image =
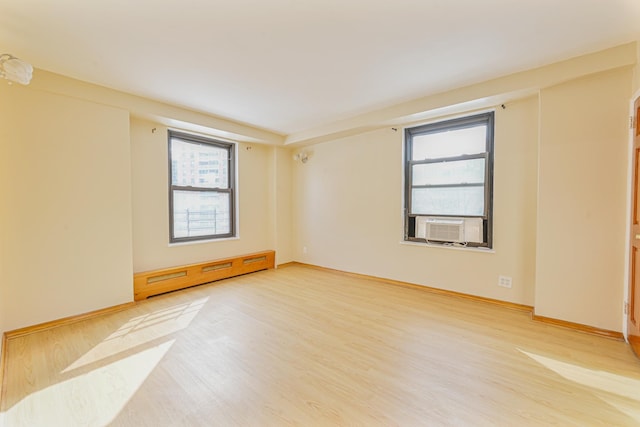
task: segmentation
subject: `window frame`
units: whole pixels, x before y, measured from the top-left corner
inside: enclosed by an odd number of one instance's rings
[[[168,178],[169,200],[169,244],[178,243],[206,241],[236,237],[236,161],[236,144],[202,136],[172,130],[168,130]],[[197,236],[175,237],[174,204],[174,191],[192,191],[190,192],[229,194],[229,232],[225,233],[201,235]],[[174,138],[178,139],[185,142],[197,145],[211,146],[227,150],[228,156],[227,180],[228,184],[227,188],[216,187],[182,186],[173,184],[172,142]],[[216,168],[219,168],[221,163],[219,162]]]
[[[415,237],[415,217],[423,216],[442,218],[483,218],[483,243],[467,242],[468,247],[493,248],[493,191],[494,155],[495,111],[490,111],[482,113],[410,127],[404,129],[404,160],[403,164],[404,172],[404,241],[421,242],[432,244],[447,244],[446,242],[438,243]],[[420,185],[416,186],[412,185],[414,165],[440,163],[479,159],[485,159],[484,196],[484,211],[482,215],[423,214],[412,213],[412,188],[460,188],[478,186],[478,184],[468,184]],[[413,160],[413,137],[418,136],[474,127],[480,125],[486,125],[485,151],[480,153],[467,155],[468,154],[439,158],[431,158],[420,160]]]

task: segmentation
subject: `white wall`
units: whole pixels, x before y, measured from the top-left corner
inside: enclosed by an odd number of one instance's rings
[[[161,124],[134,118],[131,122],[131,161],[133,201],[133,270],[139,272],[233,256],[275,248],[272,207],[274,203],[271,187],[272,181],[268,178],[272,175],[274,148],[265,145],[242,143],[238,144],[238,183],[237,194],[239,198],[239,238],[199,243],[169,245],[167,128]]]
[[[308,147],[312,154],[307,164],[296,162],[294,166],[294,258],[303,262],[353,272],[394,279],[524,304],[533,304],[534,288],[537,139],[537,97],[507,104],[506,110],[496,109],[494,216],[494,253],[429,247],[402,243],[402,131],[387,128]],[[507,275],[513,277],[513,289],[497,287],[498,275]]]
[[[629,102],[632,84],[632,69],[626,67],[552,87],[541,91],[540,148],[536,287],[535,310],[537,315],[570,321],[620,332],[624,281],[627,177],[628,125]]]
[[[2,331],[14,329],[120,304],[132,300],[131,227],[131,201],[128,111],[15,85],[1,84],[0,89],[0,191],[2,203],[0,207],[0,252],[2,259],[0,282],[2,301]]]

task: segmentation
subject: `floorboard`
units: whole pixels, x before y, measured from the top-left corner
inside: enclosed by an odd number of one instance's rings
[[[286,268],[256,273],[153,298],[119,312],[10,340],[7,347],[6,395],[1,408],[5,426],[341,426],[636,426],[640,425],[640,364],[625,343],[531,321],[526,313],[482,303],[294,265]]]

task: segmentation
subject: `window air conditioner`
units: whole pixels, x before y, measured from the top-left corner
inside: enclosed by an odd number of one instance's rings
[[[483,240],[483,225],[482,218],[445,218],[418,216],[416,219],[416,228],[415,233],[416,237],[425,239],[428,241],[433,241],[463,243],[474,242],[481,243]]]

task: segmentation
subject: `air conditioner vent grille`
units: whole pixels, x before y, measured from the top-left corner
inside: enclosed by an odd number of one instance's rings
[[[437,223],[433,224],[428,224],[428,234],[429,238],[433,240],[452,241],[460,241],[461,224],[440,224]]]
[[[431,241],[462,243],[472,242],[479,243],[483,243],[483,222],[482,218],[468,218],[452,217],[444,218],[440,217],[416,216],[415,237]]]

